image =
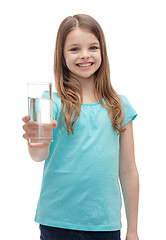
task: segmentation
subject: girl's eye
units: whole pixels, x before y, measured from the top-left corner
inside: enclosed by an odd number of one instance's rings
[[[91,50],[96,50],[98,48],[95,46],[90,47]]]
[[[74,52],[78,51],[78,48],[73,48],[70,50]]]

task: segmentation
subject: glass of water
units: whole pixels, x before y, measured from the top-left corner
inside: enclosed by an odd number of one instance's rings
[[[52,124],[53,120],[52,105],[52,83],[48,82],[31,82],[33,83],[28,83],[28,114],[31,116],[30,121],[36,122],[36,125],[33,130],[35,131],[35,136],[30,138],[29,139],[29,143],[51,143],[53,138],[53,131]]]

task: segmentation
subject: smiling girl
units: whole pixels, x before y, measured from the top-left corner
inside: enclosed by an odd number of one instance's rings
[[[45,161],[41,191],[38,203],[35,220],[40,224],[41,239],[68,240],[105,240],[119,240],[121,227],[121,212],[122,200],[119,182],[120,181],[124,199],[127,221],[127,240],[138,240],[137,225],[139,185],[138,174],[135,161],[134,152],[134,145],[132,123],[137,114],[125,96],[117,94],[113,88],[110,79],[109,65],[103,31],[97,21],[88,15],[81,14],[70,17],[64,19],[59,28],[56,41],[54,67],[56,88],[57,92],[53,94],[53,113],[54,117],[53,132],[53,143],[46,145],[40,145],[35,147],[28,143],[30,154],[35,161]],[[23,118],[24,123],[23,127],[25,131],[24,138],[28,140],[32,133],[35,134],[29,120],[29,115]]]

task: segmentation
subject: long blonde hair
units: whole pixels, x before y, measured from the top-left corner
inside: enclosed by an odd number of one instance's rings
[[[55,84],[58,95],[62,101],[62,108],[60,118],[60,127],[62,132],[61,124],[62,116],[65,106],[64,125],[67,130],[68,134],[74,134],[74,130],[73,126],[80,114],[82,98],[82,90],[81,85],[78,80],[78,84],[72,82],[72,79],[70,79],[69,71],[66,65],[64,55],[64,46],[66,38],[69,32],[73,30],[78,27],[93,33],[100,43],[101,55],[102,60],[101,65],[95,74],[95,78],[94,82],[95,86],[95,94],[100,102],[102,106],[106,108],[109,114],[113,127],[114,131],[118,134],[125,131],[124,126],[123,128],[124,113],[120,98],[116,92],[111,85],[109,64],[106,47],[105,38],[102,29],[96,20],[89,16],[84,14],[77,14],[79,15],[70,16],[64,19],[60,25],[57,35],[54,57],[54,66]],[[103,97],[106,103],[102,102]],[[74,112],[74,118],[72,117]]]

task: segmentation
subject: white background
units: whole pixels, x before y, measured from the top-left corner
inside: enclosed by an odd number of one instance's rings
[[[166,128],[165,124],[166,116],[165,112],[166,70],[166,8],[164,0],[149,1],[145,0],[102,1],[86,0],[80,1],[76,0],[53,0],[19,0],[6,0],[0,2],[0,83],[1,125],[0,194],[0,229],[1,240],[15,239],[20,240],[39,239],[38,224],[34,222],[35,211],[39,195],[42,176],[43,163],[35,163],[28,154],[26,141],[22,137],[22,117],[27,115],[27,95],[26,82],[31,81],[50,81],[54,83],[53,68],[53,61],[55,41],[58,27],[62,20],[67,16],[79,13],[85,13],[90,15],[98,21],[104,30],[110,63],[111,77],[112,84],[118,93],[126,96],[139,115],[133,122],[135,145],[135,155],[140,178],[140,192],[138,229],[140,240],[155,240],[164,239],[165,234],[166,197],[165,193],[166,173],[165,140]],[[124,205],[122,211],[122,239],[125,240],[126,224]]]

